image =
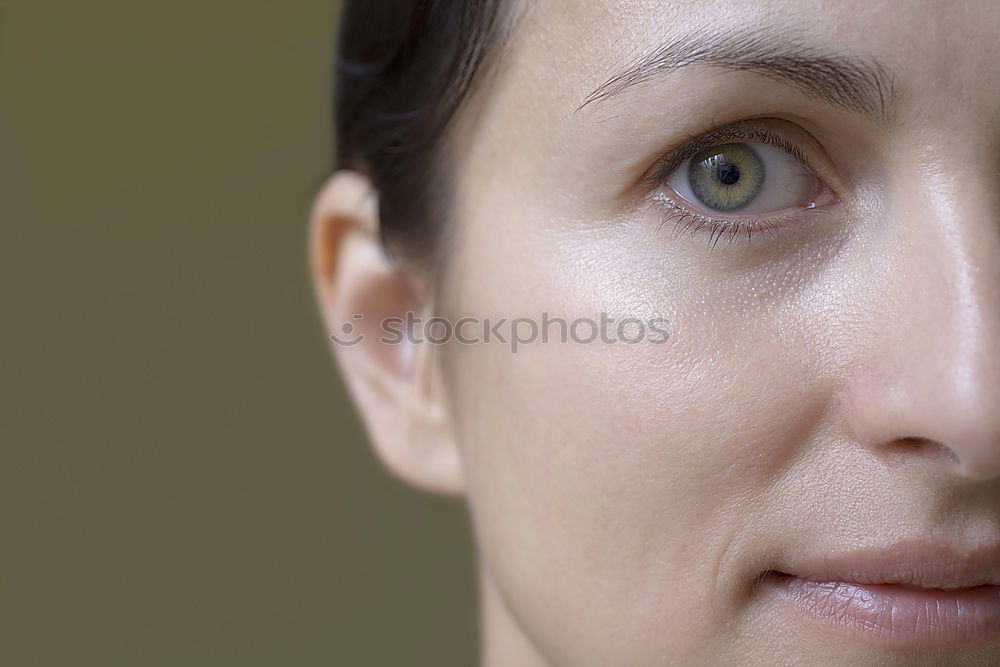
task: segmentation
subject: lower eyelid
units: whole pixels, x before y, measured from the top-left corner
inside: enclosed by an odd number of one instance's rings
[[[709,246],[714,248],[721,241],[733,242],[741,238],[749,242],[762,237],[774,237],[787,228],[809,225],[809,221],[802,220],[802,216],[821,216],[825,219],[833,212],[832,208],[839,204],[839,200],[835,197],[823,205],[781,211],[771,215],[762,215],[754,217],[713,217],[692,210],[688,207],[675,201],[664,193],[656,193],[651,202],[661,219],[658,229],[662,229],[668,223],[672,223],[676,235],[704,236]]]
[[[654,202],[666,203],[672,208],[686,210],[692,214],[701,217],[723,224],[730,222],[740,222],[760,218],[766,218],[787,217],[805,210],[816,209],[830,206],[838,203],[839,199],[832,189],[819,178],[814,176],[815,188],[811,194],[808,202],[800,206],[786,208],[781,210],[751,213],[735,213],[728,215],[722,213],[705,210],[696,210],[700,207],[674,191],[670,186],[665,185],[651,196]],[[673,196],[663,191],[670,190]]]

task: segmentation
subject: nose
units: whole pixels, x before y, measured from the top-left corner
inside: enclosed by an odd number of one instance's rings
[[[968,480],[984,480],[1000,476],[1000,229],[991,180],[972,170],[941,170],[920,176],[920,193],[907,192],[879,232],[883,236],[884,288],[874,301],[871,341],[851,380],[848,393],[852,426],[855,438],[883,451],[934,460],[953,475]]]

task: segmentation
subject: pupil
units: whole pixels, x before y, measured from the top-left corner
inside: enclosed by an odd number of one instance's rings
[[[732,185],[739,181],[741,175],[739,167],[733,163],[725,162],[720,162],[717,167],[717,177],[724,185]]]

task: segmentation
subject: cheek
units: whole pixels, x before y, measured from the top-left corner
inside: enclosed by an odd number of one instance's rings
[[[461,266],[476,267],[479,279],[466,282],[456,303],[473,304],[479,317],[553,316],[597,319],[601,311],[616,319],[666,317],[668,343],[532,343],[512,354],[507,344],[452,346],[448,351],[448,382],[466,470],[469,501],[485,568],[538,645],[571,664],[637,664],[653,656],[707,646],[728,620],[717,615],[730,602],[708,594],[756,499],[776,482],[830,394],[813,365],[808,332],[802,331],[794,308],[747,311],[733,305],[743,300],[677,272],[673,280],[662,280],[660,265],[629,244],[575,243],[527,234],[519,239],[504,235],[488,243],[467,242]],[[630,642],[605,642],[609,632]]]

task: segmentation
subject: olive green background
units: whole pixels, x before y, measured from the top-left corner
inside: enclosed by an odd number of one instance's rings
[[[475,629],[472,551],[461,504],[412,492],[383,472],[368,449],[336,374],[312,300],[304,258],[307,209],[330,168],[329,77],[336,5],[331,1],[5,0],[0,5],[0,165],[3,363],[0,369],[0,665],[469,665],[475,661]]]

